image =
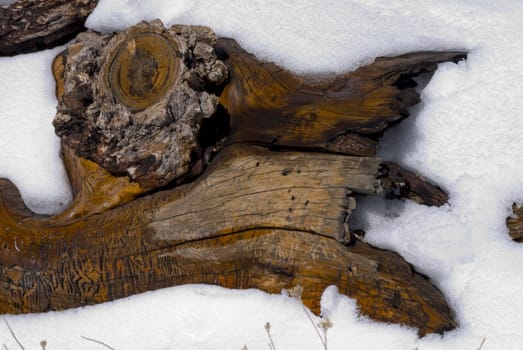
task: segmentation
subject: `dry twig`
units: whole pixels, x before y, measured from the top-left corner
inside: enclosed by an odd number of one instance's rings
[[[21,343],[16,336],[12,328],[6,318],[4,318],[4,321],[10,332],[13,338],[22,350],[25,350],[24,346]],[[6,345],[4,343],[4,347],[7,349]]]
[[[103,342],[95,339],[86,337],[82,335],[80,337],[85,340],[93,342],[101,345],[109,349],[114,350],[115,350],[114,348]]]

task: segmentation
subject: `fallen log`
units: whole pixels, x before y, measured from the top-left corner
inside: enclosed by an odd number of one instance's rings
[[[103,302],[154,289],[187,283],[209,283],[231,288],[257,288],[272,293],[303,287],[302,300],[313,312],[320,313],[320,295],[328,285],[336,285],[340,292],[356,299],[362,313],[377,320],[402,323],[419,329],[419,333],[442,332],[457,326],[441,292],[397,254],[372,247],[351,232],[349,218],[357,203],[354,194],[377,194],[386,190],[391,196],[412,198],[427,205],[442,205],[448,200],[444,191],[411,172],[375,157],[375,143],[386,127],[408,115],[408,107],[420,101],[412,78],[423,72],[434,72],[438,62],[462,60],[462,52],[428,52],[378,59],[375,63],[329,81],[310,81],[255,58],[229,39],[216,40],[209,28],[178,26],[167,28],[157,21],[141,24],[117,35],[83,34],[53,62],[59,103],[55,126],[62,139],[64,159],[75,197],[68,210],[52,217],[36,216],[26,208],[15,187],[7,180],[0,181],[0,313],[42,312]]]
[[[362,312],[378,320],[402,323],[418,327],[421,334],[449,329],[455,325],[442,294],[398,255],[377,249],[357,240],[348,248],[343,243],[351,238],[345,230],[346,217],[354,203],[349,193],[374,193],[379,191],[379,160],[308,152],[272,152],[259,147],[229,146],[221,152],[208,170],[199,178],[189,184],[141,198],[118,208],[65,223],[36,218],[25,209],[13,186],[5,180],[2,184],[1,240],[0,311],[11,313],[39,312],[91,304],[123,297],[133,294],[184,283],[210,283],[232,288],[258,288],[274,294],[298,286],[303,286],[302,300],[313,312],[320,313],[320,295],[327,286],[335,284],[341,292],[357,299]]]
[[[9,56],[41,50],[64,44],[75,37],[79,33],[85,30],[84,24],[85,20],[95,7],[98,1],[94,0],[19,0],[7,5],[0,5],[0,56]]]

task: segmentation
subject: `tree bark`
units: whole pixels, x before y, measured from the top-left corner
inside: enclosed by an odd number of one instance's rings
[[[75,37],[79,33],[85,30],[84,24],[85,20],[95,7],[98,1],[94,0],[19,0],[12,4],[0,6],[0,56],[9,56],[41,50],[64,44]]]
[[[411,78],[422,72],[434,72],[437,62],[456,61],[465,57],[461,52],[427,52],[377,60],[373,64],[328,81],[310,81],[255,58],[229,39],[218,39],[215,52],[193,40],[176,39],[179,32],[186,39],[195,28],[176,26],[166,32],[155,23],[140,25],[117,36],[83,35],[53,62],[59,102],[58,131],[62,136],[64,160],[76,198],[66,211],[50,218],[33,215],[24,205],[14,185],[6,180],[0,181],[0,312],[17,313],[50,311],[108,301],[142,292],[185,283],[209,283],[231,288],[257,288],[272,293],[303,288],[301,299],[313,312],[320,313],[320,295],[328,285],[336,285],[340,292],[356,299],[362,313],[384,322],[399,322],[419,329],[419,333],[440,332],[457,326],[441,292],[397,254],[372,247],[350,231],[349,220],[356,203],[355,194],[374,195],[386,190],[391,196],[411,198],[427,205],[443,205],[448,196],[438,187],[400,166],[375,158],[376,141],[385,128],[408,114],[408,107],[419,101]],[[119,75],[110,76],[114,61],[137,74],[139,79],[150,77],[142,60],[130,63],[141,44],[147,46],[152,33],[174,41],[181,51],[170,64],[177,64],[179,72],[203,62],[201,73],[174,75],[168,85],[185,84],[219,102],[196,133],[197,146],[187,174],[163,183],[153,170],[148,181],[141,181],[128,172],[125,176],[101,159],[99,150],[87,155],[81,145],[85,131],[78,123],[96,126],[102,112],[103,102],[96,102],[102,89],[92,89],[86,104],[82,99],[85,86],[108,86],[117,106],[111,109],[112,118],[153,119],[176,107],[164,96],[174,89],[170,86],[157,95],[157,85],[147,83],[141,96],[156,96],[142,106],[113,90],[129,91]],[[224,87],[208,78],[214,67],[227,67],[230,79]],[[74,69],[94,63],[79,85]],[[75,54],[91,50],[92,55],[76,61]],[[183,68],[199,52],[199,58]],[[132,49],[122,56],[122,47]],[[190,117],[201,121],[197,112]],[[174,113],[173,123],[180,118]]]
[[[57,113],[53,122],[57,134],[61,137],[63,142],[84,158],[92,159],[114,175],[126,175],[146,190],[152,190],[189,175],[195,161],[200,160],[202,151],[198,138],[203,124],[216,112],[219,99],[212,91],[225,82],[228,76],[225,64],[216,58],[213,48],[217,38],[209,28],[200,26],[174,26],[167,28],[158,20],[150,23],[141,23],[116,35],[110,34],[106,35],[90,32],[80,34],[64,54],[60,55],[54,65],[63,76]]]
[[[513,240],[519,242],[523,242],[523,206],[514,203],[512,207],[513,215],[509,217],[507,217],[506,222],[507,226],[509,230],[509,233]]]

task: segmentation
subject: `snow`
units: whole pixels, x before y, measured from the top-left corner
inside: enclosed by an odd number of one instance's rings
[[[59,156],[60,141],[54,134],[54,129],[51,122],[56,110],[56,100],[54,96],[54,81],[51,74],[51,62],[60,49],[55,49],[49,51],[13,57],[0,57],[0,75],[2,79],[0,86],[0,91],[2,110],[0,114],[0,177],[9,178],[20,190],[24,199],[30,208],[38,212],[59,212],[69,200],[71,196],[69,187],[66,183],[67,177],[61,160]]]
[[[328,333],[328,349],[478,349],[485,338],[482,349],[521,349],[523,341],[520,325],[523,318],[523,275],[519,270],[523,263],[523,246],[510,240],[504,223],[513,201],[523,201],[523,139],[520,132],[523,128],[523,41],[523,6],[520,1],[433,0],[392,2],[387,0],[367,0],[339,1],[316,0],[285,2],[280,1],[238,0],[220,1],[102,0],[86,24],[91,28],[108,32],[126,27],[144,19],[161,18],[165,23],[201,24],[211,26],[219,35],[236,38],[243,47],[261,57],[302,73],[342,72],[370,62],[375,56],[398,54],[415,50],[467,49],[469,58],[458,64],[442,64],[422,93],[422,103],[414,109],[411,117],[385,135],[380,147],[380,156],[418,170],[444,187],[450,195],[450,204],[440,208],[429,208],[410,202],[386,202],[379,198],[368,198],[361,201],[355,223],[366,230],[366,240],[375,245],[396,251],[432,279],[444,293],[455,311],[460,327],[442,337],[433,335],[418,339],[414,330],[399,326],[377,323],[358,315],[355,302],[329,287],[322,300],[323,311],[334,324]],[[319,349],[323,347],[301,304],[283,295],[269,295],[256,290],[239,291],[199,285],[177,287],[144,294],[102,305],[54,313],[5,317],[27,349],[39,349],[42,339],[53,349],[96,349],[104,347],[81,337],[95,338],[117,349],[241,349],[245,344],[250,350],[270,348],[264,326],[269,321],[276,349]],[[49,64],[59,48],[51,51],[0,59],[2,110],[0,114],[0,176],[8,177],[18,185],[25,199],[35,211],[58,212],[70,198],[62,164],[58,156],[59,143],[50,124],[56,110]],[[0,343],[11,349],[18,348],[6,325],[0,324]]]

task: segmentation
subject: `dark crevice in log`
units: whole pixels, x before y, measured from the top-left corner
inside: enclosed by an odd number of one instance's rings
[[[79,33],[85,30],[84,24],[85,20],[97,4],[98,0],[19,0],[10,5],[0,6],[0,56],[10,56],[37,51],[62,45],[73,39]]]
[[[214,114],[208,118],[203,120],[200,128],[200,132],[198,137],[200,148],[203,153],[201,158],[204,168],[208,166],[208,165],[216,155],[224,146],[229,135],[230,129],[231,118],[223,106],[218,105]]]
[[[397,87],[398,89],[402,90],[416,88],[418,85],[414,78],[419,74],[422,74],[422,72],[415,74],[404,74],[400,75],[398,79],[392,85]]]

